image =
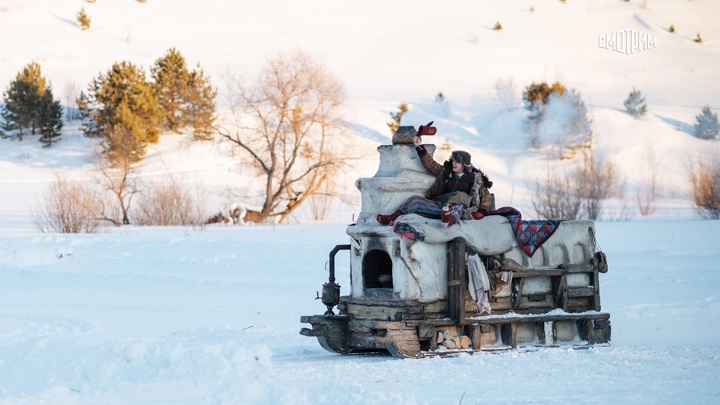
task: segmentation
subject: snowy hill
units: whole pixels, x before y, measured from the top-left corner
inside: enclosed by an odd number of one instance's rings
[[[364,157],[347,176],[346,190],[354,204],[339,206],[330,220],[313,224],[301,211],[284,226],[149,227],[127,226],[78,235],[41,234],[32,224],[31,215],[56,173],[90,181],[97,141],[82,137],[75,122],[66,125],[61,142],[45,150],[36,139],[0,139],[0,404],[53,403],[402,404],[543,402],[548,403],[713,403],[720,395],[720,331],[713,321],[719,317],[717,238],[720,222],[699,220],[688,195],[687,163],[697,156],[718,156],[719,141],[702,141],[691,136],[694,119],[704,105],[720,111],[720,1],[605,0],[377,1],[350,2],[270,0],[261,2],[200,0],[0,0],[0,89],[4,90],[26,63],[37,61],[62,103],[117,61],[129,60],[146,69],[170,47],[176,47],[192,66],[199,62],[222,93],[224,71],[252,75],[270,55],[298,49],[318,58],[347,87],[347,120],[357,155]],[[347,243],[346,226],[361,207],[353,179],[373,175],[378,168],[377,145],[391,143],[386,123],[401,101],[411,104],[402,124],[418,126],[434,119],[439,131],[432,141],[472,152],[474,162],[492,178],[498,203],[516,207],[531,217],[528,182],[545,171],[545,154],[528,148],[520,93],[532,81],[559,81],[581,93],[590,112],[598,155],[614,162],[621,171],[626,195],[609,202],[607,214],[596,224],[599,243],[608,256],[610,271],[600,277],[603,310],[612,314],[612,345],[579,351],[562,349],[402,361],[373,356],[342,357],[325,352],[316,341],[299,335],[299,317],[326,310],[315,297],[326,277],[327,252],[336,244]],[[139,166],[139,175],[151,181],[169,176],[207,191],[209,210],[219,209],[250,180],[222,142],[190,143],[187,135],[162,135]],[[600,46],[609,34],[627,31],[654,36],[653,47],[626,53]],[[653,172],[663,190],[652,217],[639,217],[634,194]],[[648,115],[637,121],[624,112],[622,103],[634,86],[647,98]],[[338,280],[345,295],[349,286],[347,263],[338,255]],[[90,30],[81,31],[74,17],[83,7],[92,19]],[[497,81],[514,84],[514,93],[497,94]],[[433,101],[437,92],[445,94],[446,107]],[[699,32],[704,42],[692,42]]]
[[[581,93],[590,110],[599,155],[619,165],[628,194],[608,217],[637,216],[636,212],[617,214],[620,206],[631,212],[634,190],[652,171],[663,171],[659,176],[667,203],[658,203],[657,215],[673,214],[679,205],[684,216],[693,210],[687,195],[686,162],[702,152],[717,151],[717,142],[702,142],[690,136],[695,116],[706,103],[716,110],[720,107],[720,86],[715,73],[720,70],[720,26],[714,17],[720,10],[717,1],[691,1],[672,4],[656,1],[626,2],[609,1],[547,2],[515,1],[478,3],[464,0],[447,5],[429,1],[338,5],[329,0],[298,4],[275,1],[252,4],[220,2],[118,1],[111,2],[3,0],[0,4],[0,26],[9,40],[0,65],[0,83],[8,84],[26,63],[37,61],[63,103],[116,61],[129,60],[146,69],[170,47],[176,47],[191,64],[200,63],[221,91],[218,101],[222,110],[224,72],[251,74],[270,56],[297,48],[315,57],[342,80],[347,89],[347,120],[355,135],[364,139],[357,153],[367,158],[349,178],[372,176],[377,166],[376,145],[390,142],[386,121],[401,101],[409,103],[412,110],[403,117],[403,124],[416,126],[435,119],[440,132],[433,142],[470,150],[476,163],[495,179],[497,200],[530,211],[527,185],[546,164],[542,155],[528,148],[520,97],[524,87],[535,81],[559,81]],[[3,191],[4,208],[23,216],[16,201],[32,204],[57,170],[82,176],[91,161],[92,141],[85,147],[75,125],[67,125],[63,142],[48,151],[0,139]],[[150,152],[141,169],[153,173],[165,170],[187,173],[190,181],[208,181],[209,194],[216,196],[242,179],[229,173],[234,161],[221,148],[186,144],[167,135]],[[649,115],[635,121],[623,112],[622,102],[633,87],[640,89],[647,100]],[[654,40],[643,50],[617,51],[625,29]],[[82,32],[74,17],[83,7],[91,18],[91,29]],[[500,100],[494,88],[500,79],[512,85]],[[432,99],[442,91],[448,104],[439,107]],[[19,181],[16,172],[29,171],[32,181]],[[357,207],[347,207],[338,219],[344,222]],[[656,168],[647,167],[648,155],[657,156]],[[698,32],[705,38],[701,45],[691,41]],[[609,35],[616,33],[615,47],[607,46]],[[226,202],[216,197],[211,210]],[[357,197],[350,181],[345,191]],[[504,27],[500,32],[491,29],[497,21]],[[677,29],[672,34],[667,29],[671,24]]]

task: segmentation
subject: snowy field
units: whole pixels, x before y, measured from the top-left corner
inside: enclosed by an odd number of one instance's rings
[[[289,404],[588,403],[714,403],[720,395],[720,328],[716,327],[720,313],[717,235],[720,229],[719,221],[654,219],[642,221],[596,223],[600,242],[609,259],[610,271],[601,276],[602,308],[612,315],[612,345],[584,350],[565,349],[468,355],[442,359],[400,360],[379,356],[341,356],[324,351],[315,339],[299,335],[299,316],[324,313],[324,306],[313,297],[328,277],[324,267],[333,245],[347,242],[344,226],[324,224],[273,227],[211,228],[199,233],[190,229],[140,229],[128,227],[96,235],[32,235],[0,238],[0,403],[196,403]],[[347,252],[336,257],[339,282],[348,294]]]
[[[219,86],[223,71],[252,72],[274,53],[299,49],[317,57],[346,84],[349,122],[362,160],[350,177],[371,177],[377,169],[376,146],[390,142],[386,121],[401,101],[412,104],[403,124],[417,126],[434,119],[439,131],[434,143],[449,142],[472,153],[474,161],[495,181],[494,191],[500,205],[513,205],[532,219],[527,182],[545,163],[542,156],[527,148],[519,96],[529,82],[559,80],[581,92],[592,116],[597,151],[620,167],[627,196],[611,201],[606,215],[595,224],[600,245],[608,257],[610,271],[600,276],[602,309],[612,315],[611,345],[584,350],[552,349],[402,361],[383,356],[341,356],[324,351],[314,338],[299,336],[301,315],[321,314],[326,308],[314,297],[326,280],[328,252],[337,244],[349,243],[345,232],[360,204],[340,207],[326,222],[311,222],[300,213],[283,226],[140,227],[104,228],[97,234],[63,235],[38,233],[31,215],[56,173],[87,180],[95,143],[80,136],[76,122],[66,125],[61,143],[43,150],[36,141],[0,139],[0,404],[278,404],[717,403],[720,396],[720,246],[720,221],[700,220],[688,197],[686,162],[697,155],[720,156],[720,144],[691,137],[694,118],[704,105],[720,110],[720,2],[709,0],[677,1],[637,0],[439,2],[430,0],[382,2],[293,1],[149,0],[145,4],[132,0],[0,0],[0,34],[4,37],[0,65],[0,87],[3,91],[23,66],[35,59],[63,104],[65,88],[82,88],[117,61],[129,60],[147,68],[170,47],[177,47],[192,66],[198,61]],[[242,187],[247,176],[232,169],[239,163],[218,143],[188,144],[183,136],[163,135],[138,168],[144,178],[161,178],[169,173],[217,193],[212,203],[226,202],[218,194],[228,187]],[[598,36],[628,28],[657,36],[657,47],[628,55],[598,47]],[[654,170],[663,189],[653,216],[640,217],[633,194]],[[634,85],[647,97],[649,114],[637,121],[623,112],[622,102]],[[343,295],[350,292],[346,252],[337,255],[337,269]],[[512,79],[516,87],[513,98],[501,100],[493,89],[498,79]],[[74,18],[82,6],[92,18],[91,30],[82,32]],[[439,90],[446,95],[450,110],[441,110],[432,101]],[[491,30],[496,21],[503,23],[502,33]],[[700,32],[703,44],[691,41]]]

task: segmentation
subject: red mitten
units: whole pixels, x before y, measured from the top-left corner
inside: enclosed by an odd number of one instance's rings
[[[437,130],[437,128],[432,126],[433,122],[434,121],[430,121],[427,125],[421,125],[418,129],[418,136],[431,136],[436,134]]]

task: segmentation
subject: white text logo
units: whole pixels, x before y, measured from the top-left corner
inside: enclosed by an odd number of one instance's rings
[[[601,48],[612,50],[619,53],[630,54],[650,49],[657,46],[657,40],[656,36],[650,34],[628,29],[625,29],[607,34],[603,34],[598,37],[598,46]]]

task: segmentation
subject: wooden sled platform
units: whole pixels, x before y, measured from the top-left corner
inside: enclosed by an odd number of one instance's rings
[[[313,328],[302,328],[301,335],[316,336],[322,347],[331,352],[342,354],[354,354],[386,351],[398,358],[412,358],[455,355],[461,353],[487,352],[544,347],[561,347],[584,348],[608,343],[610,338],[609,314],[600,312],[568,313],[557,311],[552,313],[532,315],[509,314],[468,318],[464,325],[456,325],[452,319],[443,319],[416,321],[355,320],[351,315],[321,315],[301,317],[301,322],[311,324]]]
[[[557,268],[525,268],[512,272],[502,292],[492,297],[490,301],[492,315],[478,316],[476,303],[469,297],[466,254],[462,240],[448,244],[447,298],[426,302],[411,299],[401,300],[389,289],[378,288],[359,298],[344,295],[337,306],[341,314],[302,316],[301,322],[310,324],[312,328],[303,328],[300,332],[303,336],[316,337],[323,348],[333,353],[350,354],[388,352],[397,358],[413,358],[456,355],[462,353],[491,352],[518,349],[532,349],[544,347],[563,347],[582,348],[609,344],[611,336],[610,314],[600,311],[598,268],[592,264],[568,265]],[[494,284],[501,284],[499,273],[488,272]]]

